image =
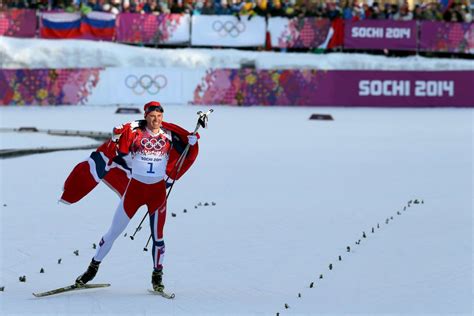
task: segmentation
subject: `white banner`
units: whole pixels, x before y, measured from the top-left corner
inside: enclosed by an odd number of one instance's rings
[[[149,101],[156,100],[165,104],[180,104],[188,101],[183,94],[183,82],[188,71],[180,68],[107,68],[100,71],[99,78],[97,85],[87,99],[86,104],[144,104]]]
[[[248,20],[247,16],[242,16],[240,22],[235,16],[227,15],[192,15],[192,27],[191,42],[193,46],[226,46],[241,47],[264,46],[265,42],[266,25],[264,17],[255,16]]]

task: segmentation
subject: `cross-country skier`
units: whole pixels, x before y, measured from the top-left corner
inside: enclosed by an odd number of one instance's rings
[[[131,126],[131,124],[124,125],[117,143],[117,155],[113,158],[114,162],[127,168],[131,167],[131,177],[115,213],[111,226],[106,234],[101,239],[97,250],[87,270],[75,280],[78,285],[86,284],[94,278],[102,261],[110,250],[114,242],[127,226],[131,219],[142,205],[147,205],[153,242],[152,252],[153,260],[152,285],[154,290],[162,292],[164,288],[162,279],[163,271],[163,258],[165,251],[165,246],[163,232],[166,216],[166,187],[165,178],[175,179],[179,177],[173,169],[176,164],[177,158],[184,150],[187,144],[191,146],[187,156],[191,160],[188,164],[187,169],[197,156],[198,147],[197,145],[198,135],[194,135],[175,125],[163,122],[163,108],[159,102],[151,101],[144,106],[146,126]],[[131,160],[129,165],[123,158],[130,154]],[[73,172],[68,180],[74,182],[75,177]]]

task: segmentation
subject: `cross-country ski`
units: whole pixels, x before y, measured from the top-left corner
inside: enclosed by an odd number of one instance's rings
[[[32,294],[36,297],[42,297],[59,294],[67,292],[82,290],[108,287],[111,285],[109,284],[86,284],[82,285],[74,284],[75,285],[71,285],[63,287],[62,287],[48,291],[35,293]]]

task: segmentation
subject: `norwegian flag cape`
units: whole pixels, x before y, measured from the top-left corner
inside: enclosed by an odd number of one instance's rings
[[[105,183],[121,197],[124,193],[130,179],[131,173],[130,164],[122,163],[130,160],[130,156],[123,157],[126,159],[113,159],[118,157],[117,140],[122,133],[129,133],[134,131],[137,127],[133,128],[133,123],[127,123],[127,124],[114,128],[114,137],[104,143],[91,153],[88,159],[76,165],[65,181],[62,195],[60,201],[68,204],[72,204],[79,201],[96,187],[98,183],[102,181]],[[171,131],[173,143],[170,153],[166,171],[167,177],[174,181],[179,179],[192,165],[197,157],[199,149],[197,143],[190,147],[179,172],[177,172],[177,162],[188,142],[187,136],[191,134],[184,129],[174,124],[163,122],[162,127],[167,130]],[[134,121],[140,127],[146,126],[146,120]]]

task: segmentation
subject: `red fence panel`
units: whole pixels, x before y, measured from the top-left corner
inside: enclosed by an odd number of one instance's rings
[[[177,44],[188,43],[190,40],[190,15],[186,14],[162,14],[158,15],[150,14],[124,13],[118,14],[117,33],[117,41],[126,43],[165,44]]]
[[[31,37],[35,37],[36,33],[37,26],[36,11],[34,10],[12,9],[14,10],[0,11],[0,36],[7,36],[25,38]]]

